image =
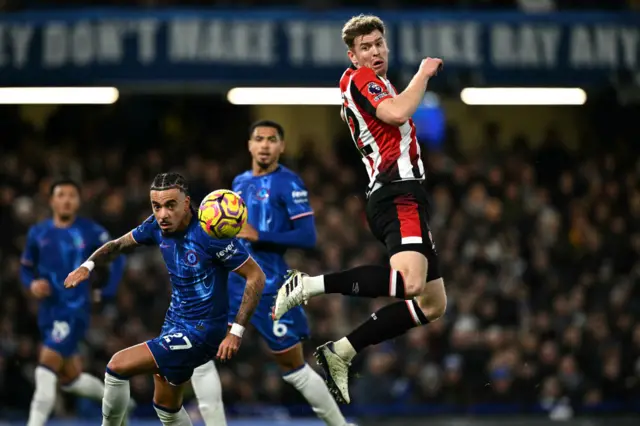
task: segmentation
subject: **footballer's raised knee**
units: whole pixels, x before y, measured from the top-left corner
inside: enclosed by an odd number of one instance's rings
[[[444,286],[444,282],[442,278],[438,278],[425,284],[423,292],[415,298],[421,310],[428,320],[431,322],[438,320],[445,314],[447,305],[447,298]]]
[[[120,375],[124,375],[126,371],[126,362],[125,358],[122,353],[124,351],[119,351],[111,357],[107,365],[107,370]]]
[[[418,303],[422,311],[429,321],[429,322],[433,322],[441,318],[445,314],[446,310],[447,303],[445,298],[445,301],[441,303],[426,304],[424,307],[419,301]]]
[[[419,296],[423,293],[425,288],[425,284],[424,277],[420,276],[421,277],[412,277],[404,281],[405,289],[405,294],[406,298],[414,298]]]
[[[428,267],[428,263],[427,259],[422,253],[414,251],[403,251],[393,255],[390,259],[390,265],[392,269],[399,271],[404,289],[404,298],[409,299],[417,297],[424,293],[426,289],[426,282]]]

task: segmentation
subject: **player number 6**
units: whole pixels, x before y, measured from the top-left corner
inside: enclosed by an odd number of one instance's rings
[[[164,336],[164,340],[169,344],[169,350],[183,350],[192,348],[192,344],[187,336],[184,336],[183,333],[176,333]],[[180,339],[183,343],[181,344],[170,344],[173,342],[175,343],[175,339]]]
[[[288,330],[286,325],[284,324],[279,323],[278,321],[274,321],[273,324],[273,332],[276,337],[282,337],[286,335]]]

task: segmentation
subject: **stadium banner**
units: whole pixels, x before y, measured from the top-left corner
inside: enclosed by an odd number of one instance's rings
[[[0,84],[6,86],[167,83],[221,83],[227,85],[336,85],[348,62],[340,35],[344,21],[355,14],[351,11],[316,13],[285,10],[247,11],[176,9],[155,11],[108,9],[45,11],[8,13],[0,15]],[[444,78],[471,78],[476,84],[497,85],[585,85],[603,83],[619,71],[635,72],[640,66],[640,13],[573,13],[525,14],[514,12],[420,12],[380,12],[387,25],[391,52],[390,67],[405,76],[414,73],[421,59],[427,56],[443,57],[445,61]]]
[[[404,418],[369,420],[361,420],[357,422],[361,426],[422,426],[426,425],[433,426],[548,426],[551,421],[547,418],[524,417],[505,417],[484,418],[462,417],[458,418],[452,417],[429,417],[409,419]],[[326,424],[321,420],[285,419],[257,419],[228,420],[229,426],[321,426]],[[568,419],[555,419],[562,420],[562,426],[606,426],[614,422],[618,426],[637,426],[637,418],[598,417],[592,418]],[[46,424],[50,426],[95,426],[97,421],[65,419],[66,420],[52,420]],[[130,421],[129,426],[157,426],[158,420],[151,419],[134,419]],[[24,425],[26,422],[3,422],[0,418],[0,426],[15,426]],[[205,426],[202,422],[193,421],[194,426]]]

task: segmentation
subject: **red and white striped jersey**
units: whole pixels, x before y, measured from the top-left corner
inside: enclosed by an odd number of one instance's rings
[[[425,175],[420,148],[416,136],[416,129],[412,119],[397,127],[386,123],[376,117],[376,109],[381,102],[397,95],[395,88],[387,79],[379,76],[370,68],[364,67],[359,68],[349,67],[341,77],[340,88],[342,96],[344,117],[357,148],[361,154],[370,180],[368,192],[372,192],[386,183],[407,180],[424,180]]]

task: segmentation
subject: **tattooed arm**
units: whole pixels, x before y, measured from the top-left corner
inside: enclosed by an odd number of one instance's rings
[[[233,270],[247,280],[241,304],[235,319],[235,323],[231,327],[230,331],[220,345],[216,357],[220,361],[224,362],[232,358],[236,354],[239,349],[243,333],[260,300],[266,279],[262,270],[258,264],[249,256],[239,267]]]
[[[130,253],[139,245],[133,237],[132,232],[128,232],[128,233],[117,239],[109,241],[94,252],[87,260],[93,262],[97,265],[102,265],[110,262],[115,259],[120,255]]]
[[[265,275],[259,265],[250,257],[242,266],[234,271],[246,279],[246,284],[241,304],[234,322],[240,325],[246,327],[258,304],[261,298],[266,279]]]
[[[78,268],[70,273],[65,280],[64,284],[65,288],[72,288],[77,286],[81,283],[89,278],[91,272],[95,266],[103,266],[115,259],[120,255],[133,251],[140,244],[134,239],[132,231],[115,240],[112,240],[106,243],[98,249]]]

